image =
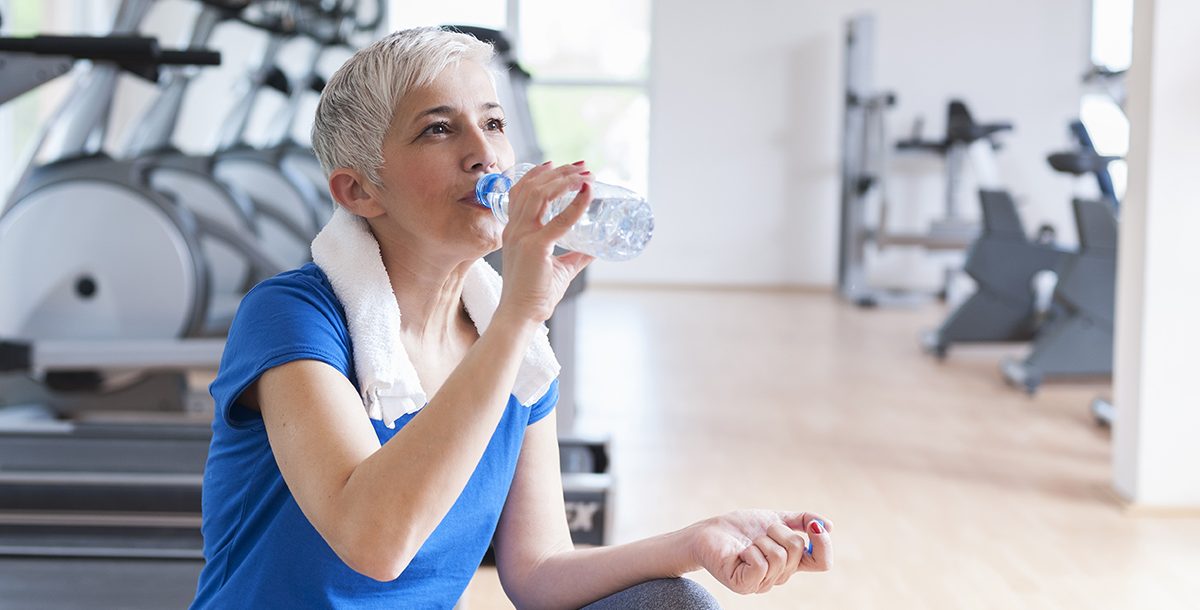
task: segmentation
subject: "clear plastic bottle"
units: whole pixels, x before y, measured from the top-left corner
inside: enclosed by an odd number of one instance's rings
[[[640,195],[621,187],[593,181],[591,185],[593,198],[586,213],[557,243],[562,248],[587,254],[609,261],[622,261],[632,259],[642,252],[653,235],[654,224],[653,215],[649,205]],[[476,195],[481,205],[490,208],[501,222],[508,223],[509,188],[535,166],[531,164],[519,164],[504,172],[485,175],[477,182]],[[579,191],[571,191],[551,203],[544,222],[564,211]]]

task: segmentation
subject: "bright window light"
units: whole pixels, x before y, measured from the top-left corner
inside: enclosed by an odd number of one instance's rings
[[[1088,94],[1083,97],[1081,104],[1080,119],[1086,127],[1098,153],[1103,155],[1124,157],[1128,153],[1129,141],[1129,122],[1122,110],[1111,97],[1103,94]],[[1126,186],[1126,167],[1124,161],[1117,161],[1108,165],[1118,199],[1123,198]]]
[[[1097,151],[1103,155],[1123,156],[1128,153],[1129,141],[1129,122],[1121,108],[1108,95],[1098,94],[1088,94],[1083,97],[1081,104],[1081,119],[1087,127]]]
[[[535,125],[539,128],[539,138],[547,159],[559,163],[569,163],[579,159],[585,159],[601,181],[622,185],[644,194],[647,190],[649,103],[647,96],[641,88],[625,87],[535,86],[530,91],[530,103]]]
[[[1093,0],[1093,25],[1092,30],[1091,57],[1094,64],[1114,71],[1127,69],[1131,65],[1132,49],[1133,0]]]
[[[650,0],[613,0],[603,3],[562,2],[555,0],[520,0],[520,24],[522,61],[537,79],[578,79],[643,80],[648,74],[650,30]]]

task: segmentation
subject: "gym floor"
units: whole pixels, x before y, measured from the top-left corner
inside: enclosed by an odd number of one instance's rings
[[[1200,520],[1165,514],[1137,514],[1123,505],[1111,487],[1111,438],[1093,424],[1087,407],[1092,398],[1109,390],[1107,384],[1046,385],[1033,399],[1003,384],[997,364],[1002,356],[1021,354],[1021,347],[960,349],[942,364],[918,351],[918,336],[945,316],[941,308],[863,311],[841,303],[826,293],[590,289],[580,297],[579,414],[582,429],[610,433],[615,477],[614,542],[630,541],[679,527],[721,511],[754,507],[820,511],[835,522],[835,567],[829,574],[803,574],[766,595],[742,597],[726,591],[706,574],[693,573],[728,609],[865,608],[938,609],[1194,609],[1200,601]],[[509,609],[493,569],[483,568],[467,592],[467,610]]]

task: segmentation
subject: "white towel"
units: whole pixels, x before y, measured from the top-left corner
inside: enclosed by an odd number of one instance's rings
[[[383,421],[388,428],[394,428],[395,419],[422,409],[428,399],[400,339],[400,313],[377,243],[365,220],[339,207],[312,243],[313,260],[327,276],[346,313],[360,390],[369,418]],[[561,368],[550,347],[546,327],[542,325],[528,347],[518,372],[512,393],[524,406],[530,406],[545,394]],[[487,262],[481,259],[472,264],[464,281],[462,300],[480,335],[484,332],[492,319],[501,294],[501,277]]]

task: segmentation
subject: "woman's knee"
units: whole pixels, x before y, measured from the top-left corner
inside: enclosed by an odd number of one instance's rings
[[[637,609],[660,610],[720,610],[720,606],[706,589],[693,581],[683,578],[672,578],[649,581],[639,584],[589,605],[581,610],[632,610]]]

